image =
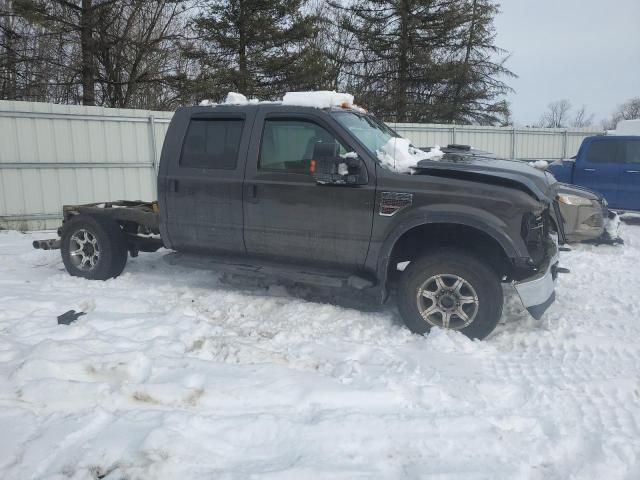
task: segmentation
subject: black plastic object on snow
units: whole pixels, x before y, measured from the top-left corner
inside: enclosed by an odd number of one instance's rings
[[[59,326],[60,324],[69,325],[73,322],[75,321],[81,316],[87,314],[84,312],[77,312],[77,314],[75,310],[70,310],[57,317],[58,322]]]

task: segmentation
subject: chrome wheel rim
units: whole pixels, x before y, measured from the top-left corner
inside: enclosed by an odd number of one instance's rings
[[[420,314],[425,321],[431,325],[456,330],[462,329],[470,325],[477,315],[479,307],[479,301],[476,291],[470,283],[461,277],[453,274],[439,274],[430,277],[418,288],[417,297],[417,304]]]
[[[93,270],[96,266],[100,257],[100,251],[99,244],[95,235],[86,229],[81,229],[73,233],[70,239],[70,257],[71,261],[75,267],[81,270],[88,271]]]

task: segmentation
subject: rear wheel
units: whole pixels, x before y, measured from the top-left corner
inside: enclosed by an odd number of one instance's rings
[[[405,323],[413,333],[425,334],[434,326],[460,331],[471,338],[484,338],[492,332],[501,317],[503,302],[503,295],[499,277],[492,269],[476,258],[462,251],[451,249],[442,249],[411,262],[402,275],[398,293],[398,307]]]
[[[124,269],[127,259],[127,245],[121,229],[115,220],[105,217],[95,217],[81,214],[64,223],[61,236],[61,251],[63,262],[69,274],[89,279],[104,280],[118,276]]]

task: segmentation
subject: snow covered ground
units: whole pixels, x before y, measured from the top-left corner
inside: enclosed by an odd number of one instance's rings
[[[160,258],[164,253],[142,255],[131,261],[120,279],[96,283],[67,276],[57,253],[31,250],[30,240],[48,235],[0,231],[0,479],[97,479],[305,478],[590,479],[639,479],[640,471],[640,226],[623,226],[624,247],[580,245],[561,259],[573,272],[560,278],[557,301],[541,323],[528,318],[510,294],[501,327],[485,342],[471,341],[459,334],[436,329],[427,337],[414,336],[404,329],[393,306],[371,313],[307,301],[279,286],[264,287],[245,280],[227,282],[214,273],[169,268]],[[70,326],[57,325],[56,316],[71,309],[89,312]]]

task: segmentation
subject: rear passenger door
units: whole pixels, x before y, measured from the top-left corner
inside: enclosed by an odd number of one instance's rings
[[[172,247],[177,250],[235,254],[244,253],[242,196],[243,174],[251,128],[252,112],[225,111],[224,107],[216,107],[212,112],[194,113],[190,119],[184,135],[179,161],[172,163],[167,173],[166,184],[167,224]]]
[[[636,139],[628,139],[621,142],[621,158],[623,161],[620,182],[620,208],[624,208],[636,210],[640,210],[640,138]]]
[[[579,152],[578,159],[580,160],[576,163],[574,175],[574,183],[583,186],[590,188],[602,194],[607,200],[609,204],[613,207],[619,206],[620,199],[619,190],[621,166],[618,157],[618,148],[619,142],[614,140],[602,138],[603,139],[594,139],[582,147],[584,151]]]

